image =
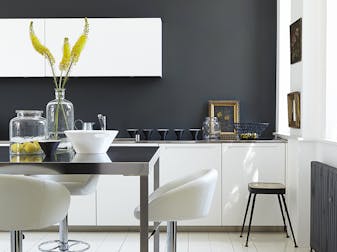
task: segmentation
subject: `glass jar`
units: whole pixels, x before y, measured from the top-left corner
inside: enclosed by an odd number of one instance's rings
[[[203,123],[203,128],[202,126],[203,134],[203,138],[206,140],[216,140],[220,139],[220,133],[221,131],[220,124],[217,117],[206,117]]]
[[[43,140],[47,138],[47,120],[42,117],[43,111],[29,110],[16,110],[17,116],[11,120],[9,125],[10,147],[10,153],[18,155],[23,154],[27,155],[28,154],[32,155],[39,154],[43,153],[37,141]]]
[[[74,130],[74,111],[73,104],[69,101],[65,99],[65,89],[55,89],[55,99],[49,102],[46,107],[46,113],[48,125],[48,133],[50,139],[59,139],[65,142],[66,138],[64,131],[69,130]]]

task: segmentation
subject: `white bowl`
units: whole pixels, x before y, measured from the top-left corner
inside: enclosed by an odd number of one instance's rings
[[[117,130],[108,130],[104,131],[100,130],[70,130],[64,132],[65,134],[72,144],[74,149],[75,149],[76,153],[90,153],[94,154],[99,153],[106,153],[116,136],[117,136],[118,132]]]

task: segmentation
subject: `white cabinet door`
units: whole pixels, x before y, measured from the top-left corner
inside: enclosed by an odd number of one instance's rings
[[[110,226],[139,225],[139,221],[133,215],[135,207],[139,204],[139,177],[114,176],[105,175],[100,177],[97,189],[97,224],[104,226]]]
[[[248,197],[248,183],[253,182],[274,182],[285,183],[286,154],[285,149],[285,143],[273,143],[243,144],[234,143],[236,144],[222,144],[222,224],[225,226],[238,226],[242,225],[244,215]],[[269,226],[282,225],[282,219],[277,196],[273,195],[257,195],[253,219],[253,225],[264,226]]]
[[[71,76],[162,76],[162,23],[160,18],[89,18],[89,34],[87,43],[81,55],[78,64],[72,69]],[[83,30],[84,19],[76,18],[61,18],[57,19],[45,19],[46,46],[55,54],[58,63],[62,56],[63,37],[69,37],[70,44],[73,46]],[[47,76],[51,76],[51,71],[47,66]]]
[[[133,176],[127,177],[125,176],[105,175],[100,177],[97,189],[97,225],[108,226],[139,226],[139,221],[134,216],[134,210],[139,204],[139,176]],[[151,169],[149,179],[149,192],[153,192],[153,172]]]
[[[168,182],[182,177],[202,169],[208,169],[213,168],[217,170],[219,177],[210,212],[208,217],[202,219],[187,221],[183,221],[179,222],[179,225],[192,226],[221,226],[221,144],[161,144],[160,167],[160,183],[164,184]]]
[[[0,28],[1,32],[0,47],[0,53],[1,57],[0,66],[0,77],[37,77],[44,76],[44,57],[38,54],[34,49],[31,43],[29,35],[29,29],[30,21],[34,21],[34,27],[36,35],[40,38],[42,44],[44,41],[44,19],[0,19]]]
[[[87,226],[96,225],[96,195],[94,192],[93,194],[82,196],[71,196],[71,202],[70,207],[68,213],[68,217],[69,225],[82,225]]]

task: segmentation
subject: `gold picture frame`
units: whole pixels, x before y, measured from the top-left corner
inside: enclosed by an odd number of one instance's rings
[[[300,97],[300,92],[292,92],[287,95],[288,107],[288,123],[289,127],[294,128],[300,128],[301,126],[301,116]]]
[[[221,131],[220,136],[221,134],[221,139],[236,139],[236,132],[233,126],[233,123],[238,123],[240,122],[240,118],[239,101],[237,100],[209,100],[208,102],[209,114],[210,117],[217,117],[220,123]]]

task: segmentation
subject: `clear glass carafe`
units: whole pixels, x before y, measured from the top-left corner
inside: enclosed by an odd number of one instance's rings
[[[203,123],[203,128],[202,126],[203,134],[203,138],[206,140],[216,140],[220,139],[220,133],[221,131],[220,124],[217,117],[206,117]]]
[[[65,99],[65,89],[55,89],[55,99],[51,101],[47,104],[46,111],[48,126],[48,133],[50,139],[60,139],[65,141],[66,137],[63,131],[70,130],[74,130],[74,111],[73,104],[69,101]]]
[[[9,125],[10,147],[10,153],[17,155],[25,154],[23,155],[32,154],[42,154],[42,151],[37,141],[43,140],[47,138],[47,120],[42,117],[43,111],[29,110],[16,110],[17,116],[10,121]]]

